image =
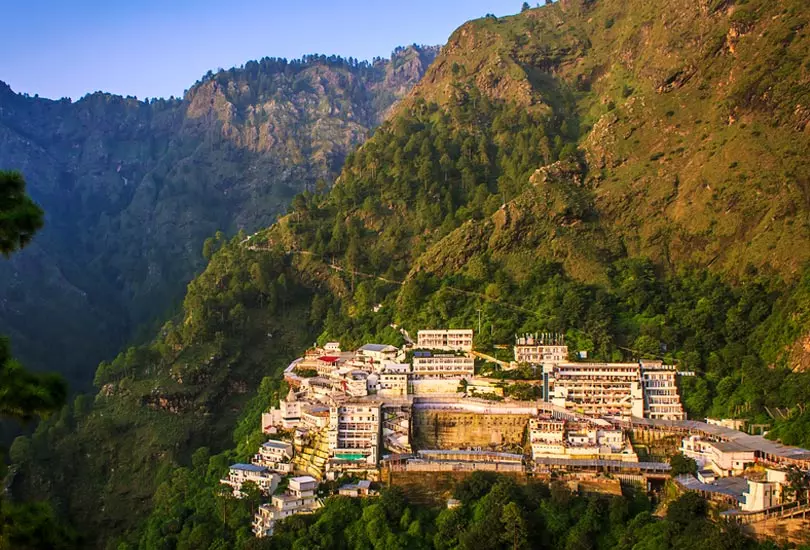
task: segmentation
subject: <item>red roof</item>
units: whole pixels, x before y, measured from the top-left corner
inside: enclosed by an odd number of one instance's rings
[[[337,362],[340,358],[337,356],[323,356],[318,359],[318,360],[326,363],[333,363]]]

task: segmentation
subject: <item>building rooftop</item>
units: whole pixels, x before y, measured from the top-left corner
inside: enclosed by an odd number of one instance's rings
[[[724,495],[733,498],[739,502],[744,502],[743,493],[747,490],[748,484],[746,479],[738,477],[719,478],[711,484],[703,483],[693,476],[688,474],[680,475],[675,478],[676,483],[689,490],[709,492]]]
[[[379,352],[390,351],[395,351],[396,349],[394,346],[381,344],[365,344],[358,350],[363,351]]]
[[[230,470],[238,470],[251,472],[260,473],[268,471],[267,467],[251,464],[238,463],[230,466]]]
[[[289,480],[300,484],[301,483],[305,483],[316,482],[317,484],[317,480],[314,477],[310,476],[301,476],[297,477],[294,477]]]
[[[263,444],[263,447],[285,449],[291,446],[290,442],[286,442],[274,440],[269,440]]]
[[[319,361],[327,363],[335,363],[339,361],[341,357],[328,355],[326,356],[322,356],[318,358]]]
[[[741,431],[725,427],[692,420],[681,420],[677,421],[632,417],[632,424],[641,425],[667,427],[696,431],[739,444],[747,449],[785,459],[810,461],[810,450],[783,445],[760,436],[749,435]]]
[[[749,448],[744,445],[730,441],[726,442],[713,442],[710,444],[718,450],[725,453],[742,452],[754,452],[754,449]]]

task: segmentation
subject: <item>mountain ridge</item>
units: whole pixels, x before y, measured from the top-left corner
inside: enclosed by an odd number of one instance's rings
[[[184,284],[203,266],[199,251],[203,240],[221,229],[232,235],[242,228],[252,230],[273,222],[295,193],[331,178],[350,149],[360,142],[422,73],[438,48],[412,46],[394,51],[392,59],[363,63],[334,56],[310,56],[299,62],[268,58],[203,78],[180,99],[143,101],[97,92],[74,102],[25,97],[0,85],[0,165],[23,170],[32,195],[46,209],[47,227],[30,249],[0,268],[3,293],[0,297],[0,331],[13,335],[17,354],[33,367],[60,370],[82,389],[90,382],[92,365],[113,355],[140,327],[176,307]],[[54,319],[69,327],[70,337],[60,337]],[[46,349],[36,344],[43,338],[57,344]]]

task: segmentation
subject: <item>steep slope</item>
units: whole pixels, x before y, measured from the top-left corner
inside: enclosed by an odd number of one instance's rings
[[[250,231],[271,224],[296,193],[332,178],[347,154],[380,123],[390,107],[417,82],[435,55],[436,48],[399,48],[390,59],[369,63],[324,56],[310,56],[301,61],[266,59],[204,77],[180,99],[141,101],[96,92],[74,103],[25,97],[0,84],[0,166],[23,171],[31,193],[47,210],[47,226],[31,249],[0,269],[0,332],[12,335],[17,354],[31,366],[62,371],[80,387],[86,387],[99,360],[112,355],[141,325],[173,309],[181,297],[183,286],[203,266],[199,251],[204,239],[220,229],[231,235],[241,228]]]
[[[682,388],[690,416],[744,417],[772,423],[786,442],[808,445],[805,409],[810,400],[810,375],[791,370],[785,354],[807,325],[808,276],[800,276],[807,254],[807,136],[800,108],[808,99],[806,7],[798,0],[773,4],[762,0],[665,3],[569,0],[501,19],[488,18],[468,23],[455,32],[422,81],[366,143],[348,156],[332,190],[298,194],[292,211],[268,229],[224,245],[189,289],[182,316],[160,331],[152,343],[99,368],[96,404],[79,403],[64,413],[76,429],[48,421],[31,440],[19,440],[11,451],[20,468],[19,495],[42,498],[57,495],[63,511],[113,547],[114,536],[133,528],[126,537],[137,540],[137,518],[122,511],[136,501],[145,514],[149,491],[160,483],[146,541],[165,539],[171,547],[187,545],[198,535],[221,547],[235,547],[245,525],[235,524],[217,534],[206,528],[215,519],[216,499],[195,501],[183,481],[189,470],[155,470],[170,463],[189,464],[194,444],[206,444],[218,451],[230,446],[221,438],[237,400],[211,398],[240,383],[249,392],[260,375],[277,375],[278,348],[255,345],[270,333],[291,343],[285,352],[316,334],[350,346],[370,341],[399,343],[391,322],[411,330],[429,326],[480,326],[475,346],[487,350],[523,331],[563,331],[571,347],[599,360],[660,357],[698,373]],[[207,462],[212,479],[228,458],[244,458],[258,439],[256,417],[279,389],[266,380],[234,432],[234,450]],[[109,472],[123,469],[145,485],[132,486]],[[154,417],[137,421],[145,402],[160,405]],[[122,507],[101,519],[96,499]],[[105,449],[90,468],[81,456],[95,447]],[[64,479],[82,479],[76,486],[95,488],[82,498]],[[774,407],[793,415],[788,421],[768,418]],[[191,401],[177,408],[172,396],[192,392]],[[278,304],[285,299],[291,319],[278,316]],[[222,339],[216,354],[208,349],[218,334]],[[101,432],[92,426],[103,423],[120,429]],[[139,432],[139,445],[121,444]]]

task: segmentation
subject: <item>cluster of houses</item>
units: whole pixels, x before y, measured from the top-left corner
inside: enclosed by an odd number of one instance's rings
[[[604,363],[571,361],[563,337],[552,333],[516,336],[513,361],[499,363],[507,370],[528,364],[535,368],[536,379],[522,382],[539,388],[540,399],[525,402],[503,397],[505,380],[476,375],[476,362],[492,359],[473,351],[473,330],[419,330],[416,340],[400,348],[383,344],[367,344],[354,351],[344,351],[336,341],[314,348],[288,366],[283,376],[291,389],[278,405],[262,415],[262,429],[271,439],[260,447],[250,464],[234,464],[223,483],[233,487],[234,495],[241,496],[242,483],[253,481],[270,500],[255,514],[254,531],[258,537],[271,535],[275,521],[296,513],[311,513],[322,504],[316,493],[321,479],[335,480],[347,475],[358,481],[340,487],[339,494],[357,497],[373,496],[372,481],[378,479],[381,463],[394,460],[415,470],[479,468],[512,471],[553,467],[567,469],[608,465],[614,471],[667,470],[668,464],[640,462],[629,435],[635,429],[675,429],[691,434],[683,440],[682,453],[696,459],[702,468],[694,482],[704,489],[721,478],[734,478],[755,462],[761,453],[721,435],[701,431],[707,424],[688,421],[681,404],[677,380],[684,373],[659,361]],[[494,444],[485,449],[457,442],[432,449],[413,450],[415,411],[470,415],[509,423],[524,441],[520,452]],[[746,494],[736,500],[742,510],[766,507],[780,501],[785,475],[775,467],[756,479],[750,475],[745,484]],[[283,492],[279,489],[285,476],[289,480]]]

